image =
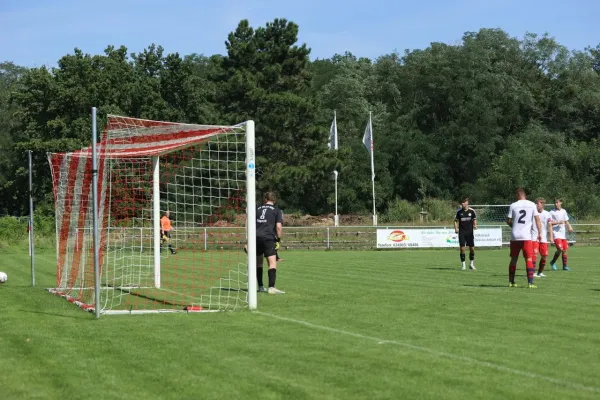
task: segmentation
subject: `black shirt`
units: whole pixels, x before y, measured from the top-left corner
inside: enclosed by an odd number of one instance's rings
[[[256,217],[256,236],[258,237],[275,240],[276,235],[276,223],[283,223],[283,215],[281,210],[273,205],[266,204],[257,208]]]
[[[474,209],[469,208],[465,211],[462,207],[456,213],[455,221],[459,221],[459,233],[472,234],[474,229],[474,222],[476,219],[476,215]]]

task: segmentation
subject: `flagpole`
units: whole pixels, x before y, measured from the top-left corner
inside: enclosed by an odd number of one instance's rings
[[[335,187],[335,209],[334,222],[334,226],[339,226],[338,203],[338,171],[334,169]],[[337,115],[335,110],[334,109],[334,113],[335,135],[335,150],[339,149],[338,148],[337,125]]]
[[[337,117],[335,109],[334,112],[334,117],[332,125],[330,131],[330,141],[329,146],[331,150],[338,150],[337,122]],[[335,196],[335,207],[334,222],[334,226],[339,226],[338,203],[338,170],[333,171],[334,176]]]
[[[338,204],[338,171],[334,170],[335,190],[335,209],[334,222],[334,226],[339,226]]]
[[[369,115],[369,129],[371,134],[371,138],[370,143],[371,149],[370,153],[371,159],[372,181],[373,208],[373,226],[377,226],[376,204],[375,201],[375,184],[374,179],[375,175],[374,168],[374,157],[373,140],[372,117],[372,113],[370,110]]]

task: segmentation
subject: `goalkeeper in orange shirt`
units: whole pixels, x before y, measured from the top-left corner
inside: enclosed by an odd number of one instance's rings
[[[166,211],[164,216],[160,220],[161,230],[160,234],[161,234],[161,250],[162,248],[162,244],[168,243],[168,248],[173,256],[176,252],[172,245],[171,240],[171,232],[173,230],[170,219],[170,212]]]

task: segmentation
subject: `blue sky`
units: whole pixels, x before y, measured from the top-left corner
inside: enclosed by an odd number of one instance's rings
[[[11,61],[24,66],[56,65],[57,60],[77,47],[87,53],[99,54],[110,44],[117,46],[124,45],[132,52],[139,52],[152,43],[160,44],[169,52],[178,52],[183,55],[193,53],[209,55],[225,52],[225,39],[241,19],[248,18],[254,28],[281,16],[300,25],[300,43],[306,43],[312,49],[311,58],[326,58],[349,50],[356,55],[372,58],[395,51],[427,47],[432,41],[457,43],[465,31],[475,31],[483,27],[504,29],[512,36],[521,38],[525,32],[549,33],[569,49],[580,49],[600,43],[600,0],[453,0],[399,1],[395,3],[390,0],[209,0],[96,0],[0,0],[0,61]]]

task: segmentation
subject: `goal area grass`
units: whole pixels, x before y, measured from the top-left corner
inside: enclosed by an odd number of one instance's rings
[[[56,284],[55,251],[41,249],[36,252],[36,287],[32,288],[27,248],[11,247],[4,249],[0,269],[8,274],[8,282],[0,286],[0,399],[46,398],[175,399],[191,398],[296,399],[499,399],[516,398],[539,399],[596,399],[600,397],[600,276],[598,247],[574,247],[569,250],[569,272],[546,270],[547,278],[536,278],[537,289],[527,289],[523,258],[518,261],[517,288],[508,288],[508,249],[476,251],[476,271],[461,271],[458,250],[320,251],[281,251],[277,285],[287,294],[278,296],[259,293],[257,311],[102,316],[98,321],[89,313],[44,290]]]

